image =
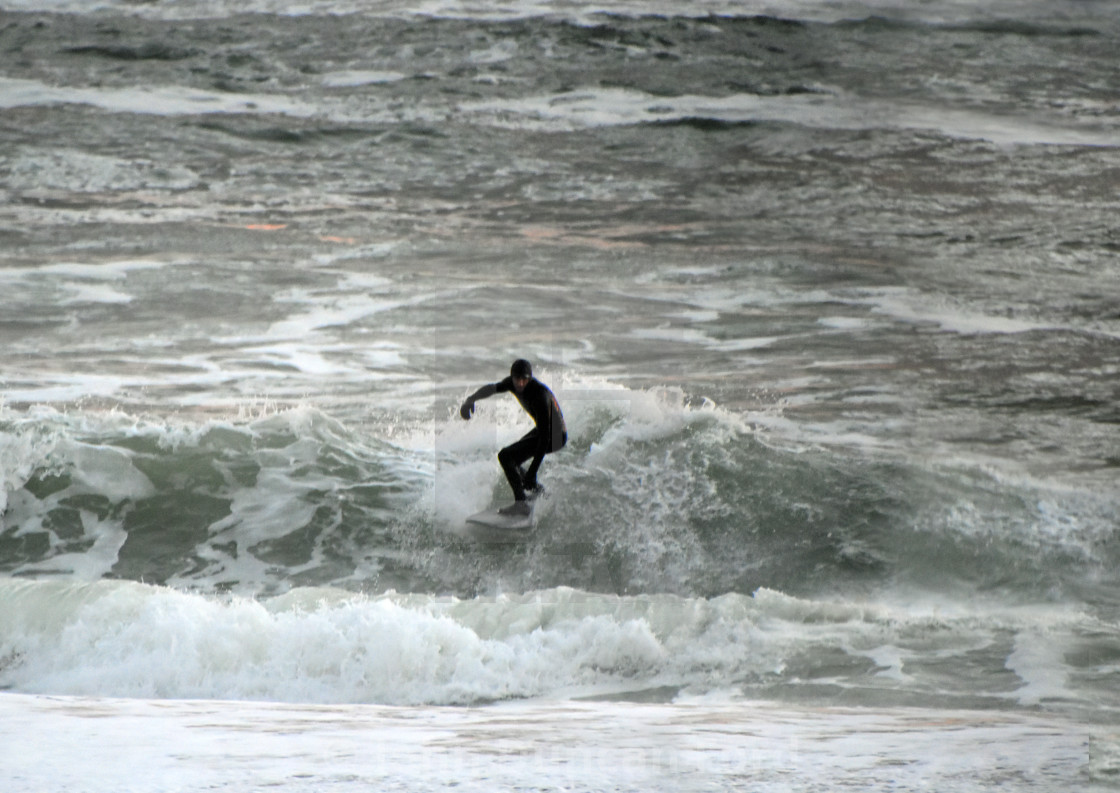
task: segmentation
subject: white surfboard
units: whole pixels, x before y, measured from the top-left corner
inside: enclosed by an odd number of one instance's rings
[[[468,532],[472,538],[485,542],[516,542],[530,536],[534,523],[536,503],[532,503],[528,515],[514,515],[502,514],[496,509],[488,509],[472,515],[466,519]]]

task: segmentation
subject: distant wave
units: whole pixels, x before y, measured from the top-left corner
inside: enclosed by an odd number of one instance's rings
[[[927,24],[960,25],[986,32],[1007,32],[1023,35],[1083,35],[1094,30],[1088,26],[1064,23],[1063,16],[1091,17],[1096,10],[1092,5],[1010,0],[971,3],[948,0],[916,4],[890,0],[696,0],[684,6],[672,0],[626,0],[556,3],[551,0],[516,0],[512,2],[470,2],[466,0],[380,0],[375,4],[360,0],[309,0],[295,4],[288,0],[252,0],[243,3],[226,0],[181,0],[175,3],[139,3],[134,0],[106,0],[95,5],[96,12],[159,19],[215,19],[247,14],[307,16],[316,15],[347,15],[388,18],[431,18],[508,20],[534,18],[564,18],[591,25],[613,16],[620,18],[654,17],[750,19],[782,25],[809,23],[843,23],[868,19],[870,24]],[[87,0],[0,0],[0,10],[86,14],[91,11]]]

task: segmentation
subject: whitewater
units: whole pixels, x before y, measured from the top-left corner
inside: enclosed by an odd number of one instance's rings
[[[5,791],[727,791],[1108,791],[1120,780],[1120,266],[1120,125],[1115,96],[1120,17],[1111,2],[836,1],[546,2],[0,0],[0,722],[0,783]],[[465,518],[510,499],[495,453],[531,427],[513,398],[497,395],[462,422],[459,403],[526,357],[563,407],[570,443],[545,461],[535,529],[515,542],[479,542]]]

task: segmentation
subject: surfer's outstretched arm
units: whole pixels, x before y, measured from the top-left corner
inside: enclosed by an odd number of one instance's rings
[[[480,399],[484,399],[494,395],[497,391],[497,384],[492,383],[483,386],[465,400],[460,409],[460,416],[464,419],[469,419],[474,411],[476,401]]]

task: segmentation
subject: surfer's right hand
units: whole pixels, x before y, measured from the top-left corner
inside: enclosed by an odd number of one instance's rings
[[[465,401],[461,407],[459,412],[462,419],[469,420],[474,412],[475,406],[472,401]]]

